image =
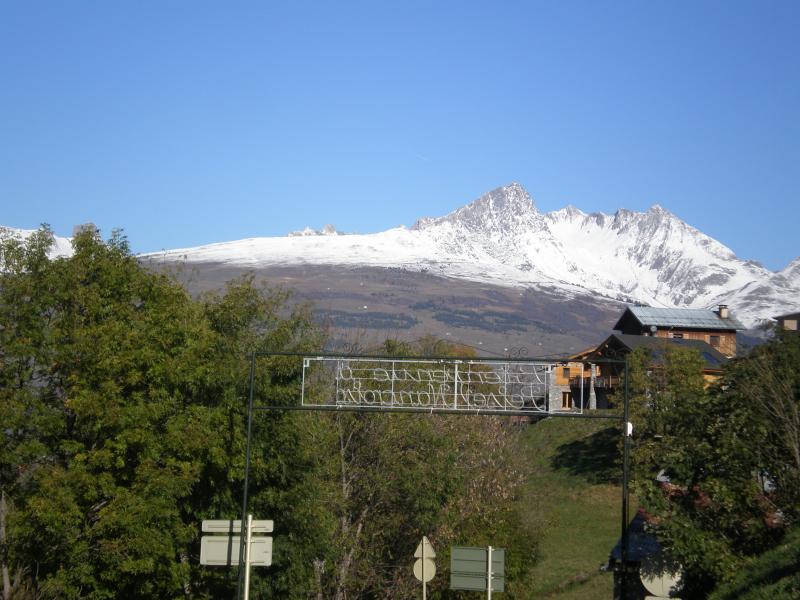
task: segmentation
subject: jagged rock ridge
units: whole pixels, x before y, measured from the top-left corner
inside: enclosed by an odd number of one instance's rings
[[[739,259],[728,247],[702,233],[657,204],[644,213],[621,209],[612,215],[600,213],[587,214],[572,206],[548,213],[540,212],[523,186],[515,183],[494,190],[445,216],[421,219],[410,228],[401,227],[370,235],[342,234],[330,225],[319,231],[308,229],[285,237],[248,239],[147,255],[148,261],[179,261],[217,263],[246,268],[288,265],[346,265],[364,267],[388,267],[504,286],[555,290],[567,298],[589,294],[600,295],[610,299],[672,307],[712,307],[722,302],[730,305],[739,318],[751,326],[768,317],[800,309],[800,256],[780,272],[772,272],[756,262]]]

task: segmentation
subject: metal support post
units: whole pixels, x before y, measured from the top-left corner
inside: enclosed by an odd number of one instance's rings
[[[487,600],[491,600],[492,596],[492,546],[488,546],[487,557]]]
[[[248,509],[248,494],[251,451],[252,422],[253,410],[254,386],[256,359],[256,353],[251,354],[251,361],[249,377],[249,392],[247,422],[246,457],[245,468],[245,475],[243,493],[242,515],[241,522],[245,522]],[[237,600],[241,597],[241,589],[244,576],[243,570],[244,552],[244,535],[240,535],[239,566],[239,575],[237,583],[237,591],[236,596]],[[248,523],[248,536],[250,528]]]
[[[627,530],[628,526],[629,513],[629,465],[630,443],[629,418],[629,364],[627,356],[625,362],[624,406],[623,411],[622,433],[623,435],[623,472],[621,542],[621,558],[622,566],[620,584],[620,599],[625,600],[627,597],[627,582],[628,534]]]
[[[252,514],[248,514],[247,517],[246,534],[246,538],[245,561],[244,590],[244,600],[249,600],[250,571],[251,555],[251,540],[252,518]]]
[[[427,596],[426,583],[427,585],[425,574],[425,561],[426,563],[425,548],[426,544],[424,542],[421,544],[422,548],[422,562],[421,566],[422,582],[422,600],[427,600]]]

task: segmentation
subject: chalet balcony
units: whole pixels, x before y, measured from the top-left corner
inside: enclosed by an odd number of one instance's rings
[[[618,376],[612,375],[610,376],[596,376],[594,381],[595,389],[616,389],[620,384],[621,378]],[[588,375],[584,377],[576,377],[568,379],[570,387],[579,388],[582,383],[585,388],[588,388],[591,383],[591,379]]]

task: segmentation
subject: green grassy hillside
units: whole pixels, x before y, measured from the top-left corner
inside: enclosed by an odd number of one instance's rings
[[[520,500],[520,508],[526,519],[535,523],[540,534],[540,559],[525,585],[525,598],[569,600],[612,598],[612,574],[600,571],[620,534],[621,489],[618,484],[621,477],[617,459],[617,434],[611,421],[562,418],[549,418],[526,428],[522,438],[522,449],[533,467],[533,473]]]

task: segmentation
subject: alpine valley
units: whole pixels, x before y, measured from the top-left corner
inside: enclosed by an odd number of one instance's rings
[[[524,188],[516,183],[497,189],[443,217],[420,219],[416,224],[372,234],[342,234],[330,225],[319,231],[307,229],[284,237],[254,238],[143,255],[139,259],[154,268],[176,271],[193,293],[221,287],[229,279],[248,272],[267,283],[293,289],[298,300],[312,302],[317,317],[331,328],[333,344],[347,342],[367,346],[389,337],[414,338],[427,334],[475,346],[483,353],[568,354],[604,339],[625,303],[640,303],[653,306],[699,308],[727,304],[735,316],[752,329],[771,317],[800,309],[800,256],[780,272],[772,272],[756,262],[740,259],[728,248],[657,205],[642,213],[619,209],[615,214],[585,213],[572,206],[546,214],[539,211]],[[56,239],[56,253],[64,253],[64,238]],[[6,229],[6,234],[24,235],[28,232]]]

